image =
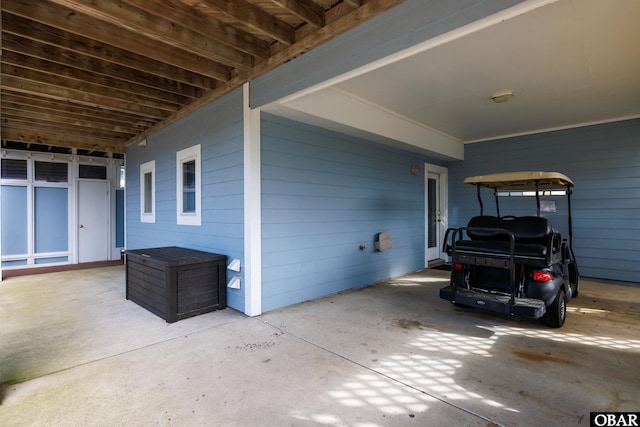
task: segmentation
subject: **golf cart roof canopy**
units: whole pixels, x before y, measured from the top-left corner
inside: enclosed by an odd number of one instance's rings
[[[514,172],[500,173],[470,177],[465,178],[464,183],[499,190],[536,190],[536,188],[541,190],[571,187],[574,185],[572,180],[563,174],[558,172],[528,171],[522,172]],[[536,185],[537,181],[538,187]]]

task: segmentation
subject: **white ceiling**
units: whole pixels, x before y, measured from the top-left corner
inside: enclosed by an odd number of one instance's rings
[[[362,117],[372,117],[371,109],[387,114],[396,125],[425,129],[442,140],[440,145],[466,143],[568,127],[640,117],[640,0],[560,0],[538,7],[540,2],[530,2],[532,10],[522,14],[507,12],[493,24],[464,35],[462,31],[443,43],[426,42],[424,47],[381,66],[377,65],[309,92],[280,102],[273,112],[317,125],[375,139],[395,140],[450,158],[461,158],[455,150],[450,152],[437,145],[420,146],[421,135],[404,137],[401,132],[379,131],[374,120],[367,121],[344,119],[345,114],[321,111],[318,105],[331,109],[331,97],[336,105],[349,105],[349,112],[358,117],[357,109],[370,110]],[[516,95],[506,103],[496,104],[491,101],[491,94],[512,89]]]

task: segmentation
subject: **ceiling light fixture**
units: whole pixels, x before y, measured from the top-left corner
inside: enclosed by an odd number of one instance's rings
[[[491,96],[492,101],[496,103],[502,103],[506,102],[511,99],[514,95],[514,91],[512,90],[507,90],[509,91],[498,92]]]

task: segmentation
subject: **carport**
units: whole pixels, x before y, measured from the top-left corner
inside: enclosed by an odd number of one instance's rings
[[[548,329],[533,321],[497,316],[456,307],[438,298],[438,290],[448,279],[448,272],[430,269],[250,318],[230,308],[170,324],[124,298],[124,269],[118,265],[89,271],[74,271],[10,278],[0,288],[0,305],[2,353],[0,357],[1,392],[0,425],[213,425],[218,426],[285,425],[379,426],[418,425],[588,425],[590,411],[637,411],[639,406],[640,292],[632,286],[584,280],[580,296],[571,302],[567,323],[562,329]]]
[[[168,324],[125,298],[124,266],[9,278],[0,284],[0,425],[352,425],[587,425],[591,411],[637,411],[640,406],[638,255],[640,251],[638,172],[640,123],[637,3],[560,0],[465,0],[457,2],[413,0],[124,0],[120,2],[68,0],[4,0],[2,5],[2,225],[2,271],[65,267],[84,262],[80,235],[89,229],[79,214],[80,182],[97,182],[108,187],[109,199],[87,204],[109,215],[99,261],[119,261],[122,250],[176,245],[223,254],[242,267],[227,271],[229,308]],[[541,171],[549,167],[576,179],[576,237],[582,276],[581,296],[571,302],[566,325],[555,331],[528,320],[507,318],[453,306],[437,297],[448,277],[447,271],[421,269],[443,260],[439,233],[477,214],[461,184],[465,176],[524,168]],[[393,236],[393,250],[376,252],[373,237],[386,230]],[[181,202],[189,195],[202,195],[202,211]],[[38,166],[66,166],[39,177]],[[200,186],[191,167],[203,173]],[[430,199],[442,204],[429,211]]]

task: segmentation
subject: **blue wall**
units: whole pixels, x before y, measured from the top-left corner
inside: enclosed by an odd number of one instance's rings
[[[226,255],[229,259],[236,258],[243,259],[244,248],[243,235],[243,151],[242,90],[237,90],[220,100],[207,106],[150,136],[146,147],[131,146],[127,151],[127,198],[126,202],[127,216],[127,249],[133,249],[168,246],[179,246]],[[202,226],[176,225],[176,151],[201,143],[202,187]],[[155,160],[156,182],[156,223],[140,223],[140,164]],[[244,311],[244,296],[242,290],[228,289],[228,306]]]
[[[422,171],[423,162],[432,160],[402,151],[280,118],[263,114],[262,127],[262,155],[263,311],[369,284],[387,278],[424,268],[424,174],[410,175],[410,165],[419,165]],[[394,248],[385,252],[374,251],[374,238],[381,231],[391,232]],[[360,245],[367,247],[364,251],[359,250]]]
[[[461,183],[466,176],[518,170],[542,170],[563,172],[575,182],[572,199],[574,240],[574,248],[582,276],[634,282],[640,282],[640,176],[640,120],[626,121],[479,143],[469,144],[465,147],[465,161],[449,164],[449,187],[450,221],[451,227],[465,225],[469,218],[479,213],[474,187]],[[495,214],[493,199],[488,194],[485,200],[488,214]],[[559,212],[556,216],[559,221],[552,219],[564,233],[566,218]],[[521,201],[509,200],[505,205],[524,212]],[[564,209],[564,202],[558,202],[558,211]],[[535,215],[535,201],[530,206]],[[501,209],[501,214],[508,214],[507,209]]]

